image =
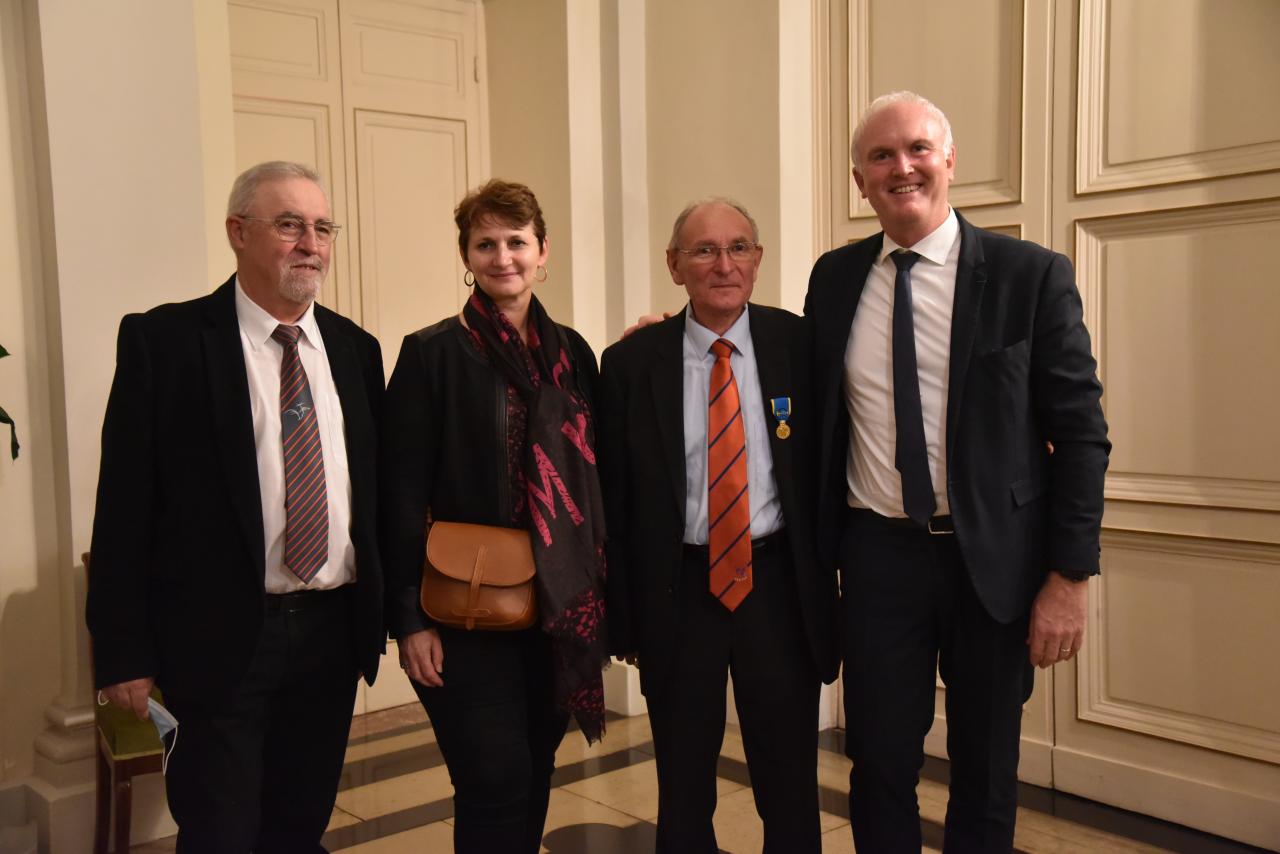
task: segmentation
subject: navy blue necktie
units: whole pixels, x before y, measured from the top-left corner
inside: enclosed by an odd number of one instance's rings
[[[900,250],[891,256],[897,268],[892,318],[892,346],[896,440],[895,465],[901,476],[903,508],[907,516],[922,526],[927,526],[937,506],[930,474],[924,432],[915,343],[910,270],[920,256],[912,251]]]

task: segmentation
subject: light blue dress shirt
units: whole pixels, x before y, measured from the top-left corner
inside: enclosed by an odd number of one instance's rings
[[[763,402],[747,309],[721,337],[698,323],[689,308],[685,314],[685,332],[683,340],[683,417],[686,477],[685,542],[702,545],[708,543],[707,427],[710,374],[715,360],[710,348],[719,337],[727,340],[735,347],[729,362],[737,384],[745,431],[752,538],[757,539],[780,530],[784,524],[773,473],[773,462],[769,439],[770,427]]]

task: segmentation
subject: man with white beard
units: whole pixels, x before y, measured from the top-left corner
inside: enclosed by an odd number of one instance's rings
[[[338,230],[318,174],[301,164],[268,161],[238,176],[229,199],[225,230],[237,260],[237,272],[211,295],[124,317],[119,332],[116,372],[106,412],[87,606],[99,698],[147,718],[148,699],[156,686],[179,724],[180,740],[170,735],[166,785],[181,852],[317,852],[336,797],[359,673],[372,683],[384,645],[381,569],[376,536],[376,441],[384,373],[377,340],[350,321],[315,304]]]

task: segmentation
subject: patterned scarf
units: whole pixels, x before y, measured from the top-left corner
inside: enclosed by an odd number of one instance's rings
[[[539,596],[540,623],[552,641],[555,698],[559,708],[573,715],[590,744],[600,738],[604,729],[603,667],[607,662],[604,595],[605,572],[603,507],[596,466],[593,418],[578,387],[567,343],[535,296],[529,304],[527,345],[489,297],[477,287],[462,311],[472,336],[510,385],[518,391],[527,407],[527,429],[522,470]]]

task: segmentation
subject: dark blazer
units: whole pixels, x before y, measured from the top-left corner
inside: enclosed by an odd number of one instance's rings
[[[381,447],[383,459],[383,553],[387,582],[387,617],[391,635],[398,638],[433,625],[419,605],[425,546],[425,523],[429,510],[434,520],[513,527],[515,501],[508,471],[507,380],[467,340],[468,333],[455,315],[405,337],[387,390]],[[573,329],[557,325],[569,347],[578,387],[592,409],[598,373],[595,357],[585,340]]]
[[[226,695],[241,679],[257,643],[264,615],[264,532],[249,392],[231,279],[209,296],[126,316],[120,325],[116,371],[106,411],[88,587],[87,620],[92,636],[96,687],[148,676],[188,704],[203,704]],[[377,542],[377,432],[383,392],[382,362],[377,340],[345,318],[317,305],[314,310],[343,412],[352,495],[351,534],[357,557],[355,658],[367,681],[373,682],[384,646],[382,573]]]
[[[683,341],[685,317],[684,313],[636,332],[604,351],[601,372],[599,454],[606,509],[610,646],[614,654],[639,653],[645,693],[659,685],[679,645],[676,590],[685,532],[686,472],[683,430]],[[770,398],[788,396],[792,399],[791,436],[784,441],[769,433],[775,479],[786,525],[801,612],[816,672],[826,683],[834,679],[838,665],[835,622],[837,591],[834,571],[816,561],[813,536],[814,456],[816,450],[817,406],[811,391],[810,340],[804,319],[783,310],[749,304],[749,320],[766,415],[772,425],[774,418],[768,407]]]
[[[1006,623],[1025,613],[1050,568],[1098,572],[1103,483],[1110,446],[1100,404],[1101,390],[1069,259],[1039,246],[973,227],[958,214],[961,242],[953,306],[946,429],[947,492],[960,550],[979,596],[992,617]],[[814,326],[817,390],[821,405],[819,548],[824,565],[835,565],[846,506],[846,457],[849,443],[848,416],[842,388],[846,345],[866,277],[883,243],[882,233],[824,254],[813,267],[804,311]]]

